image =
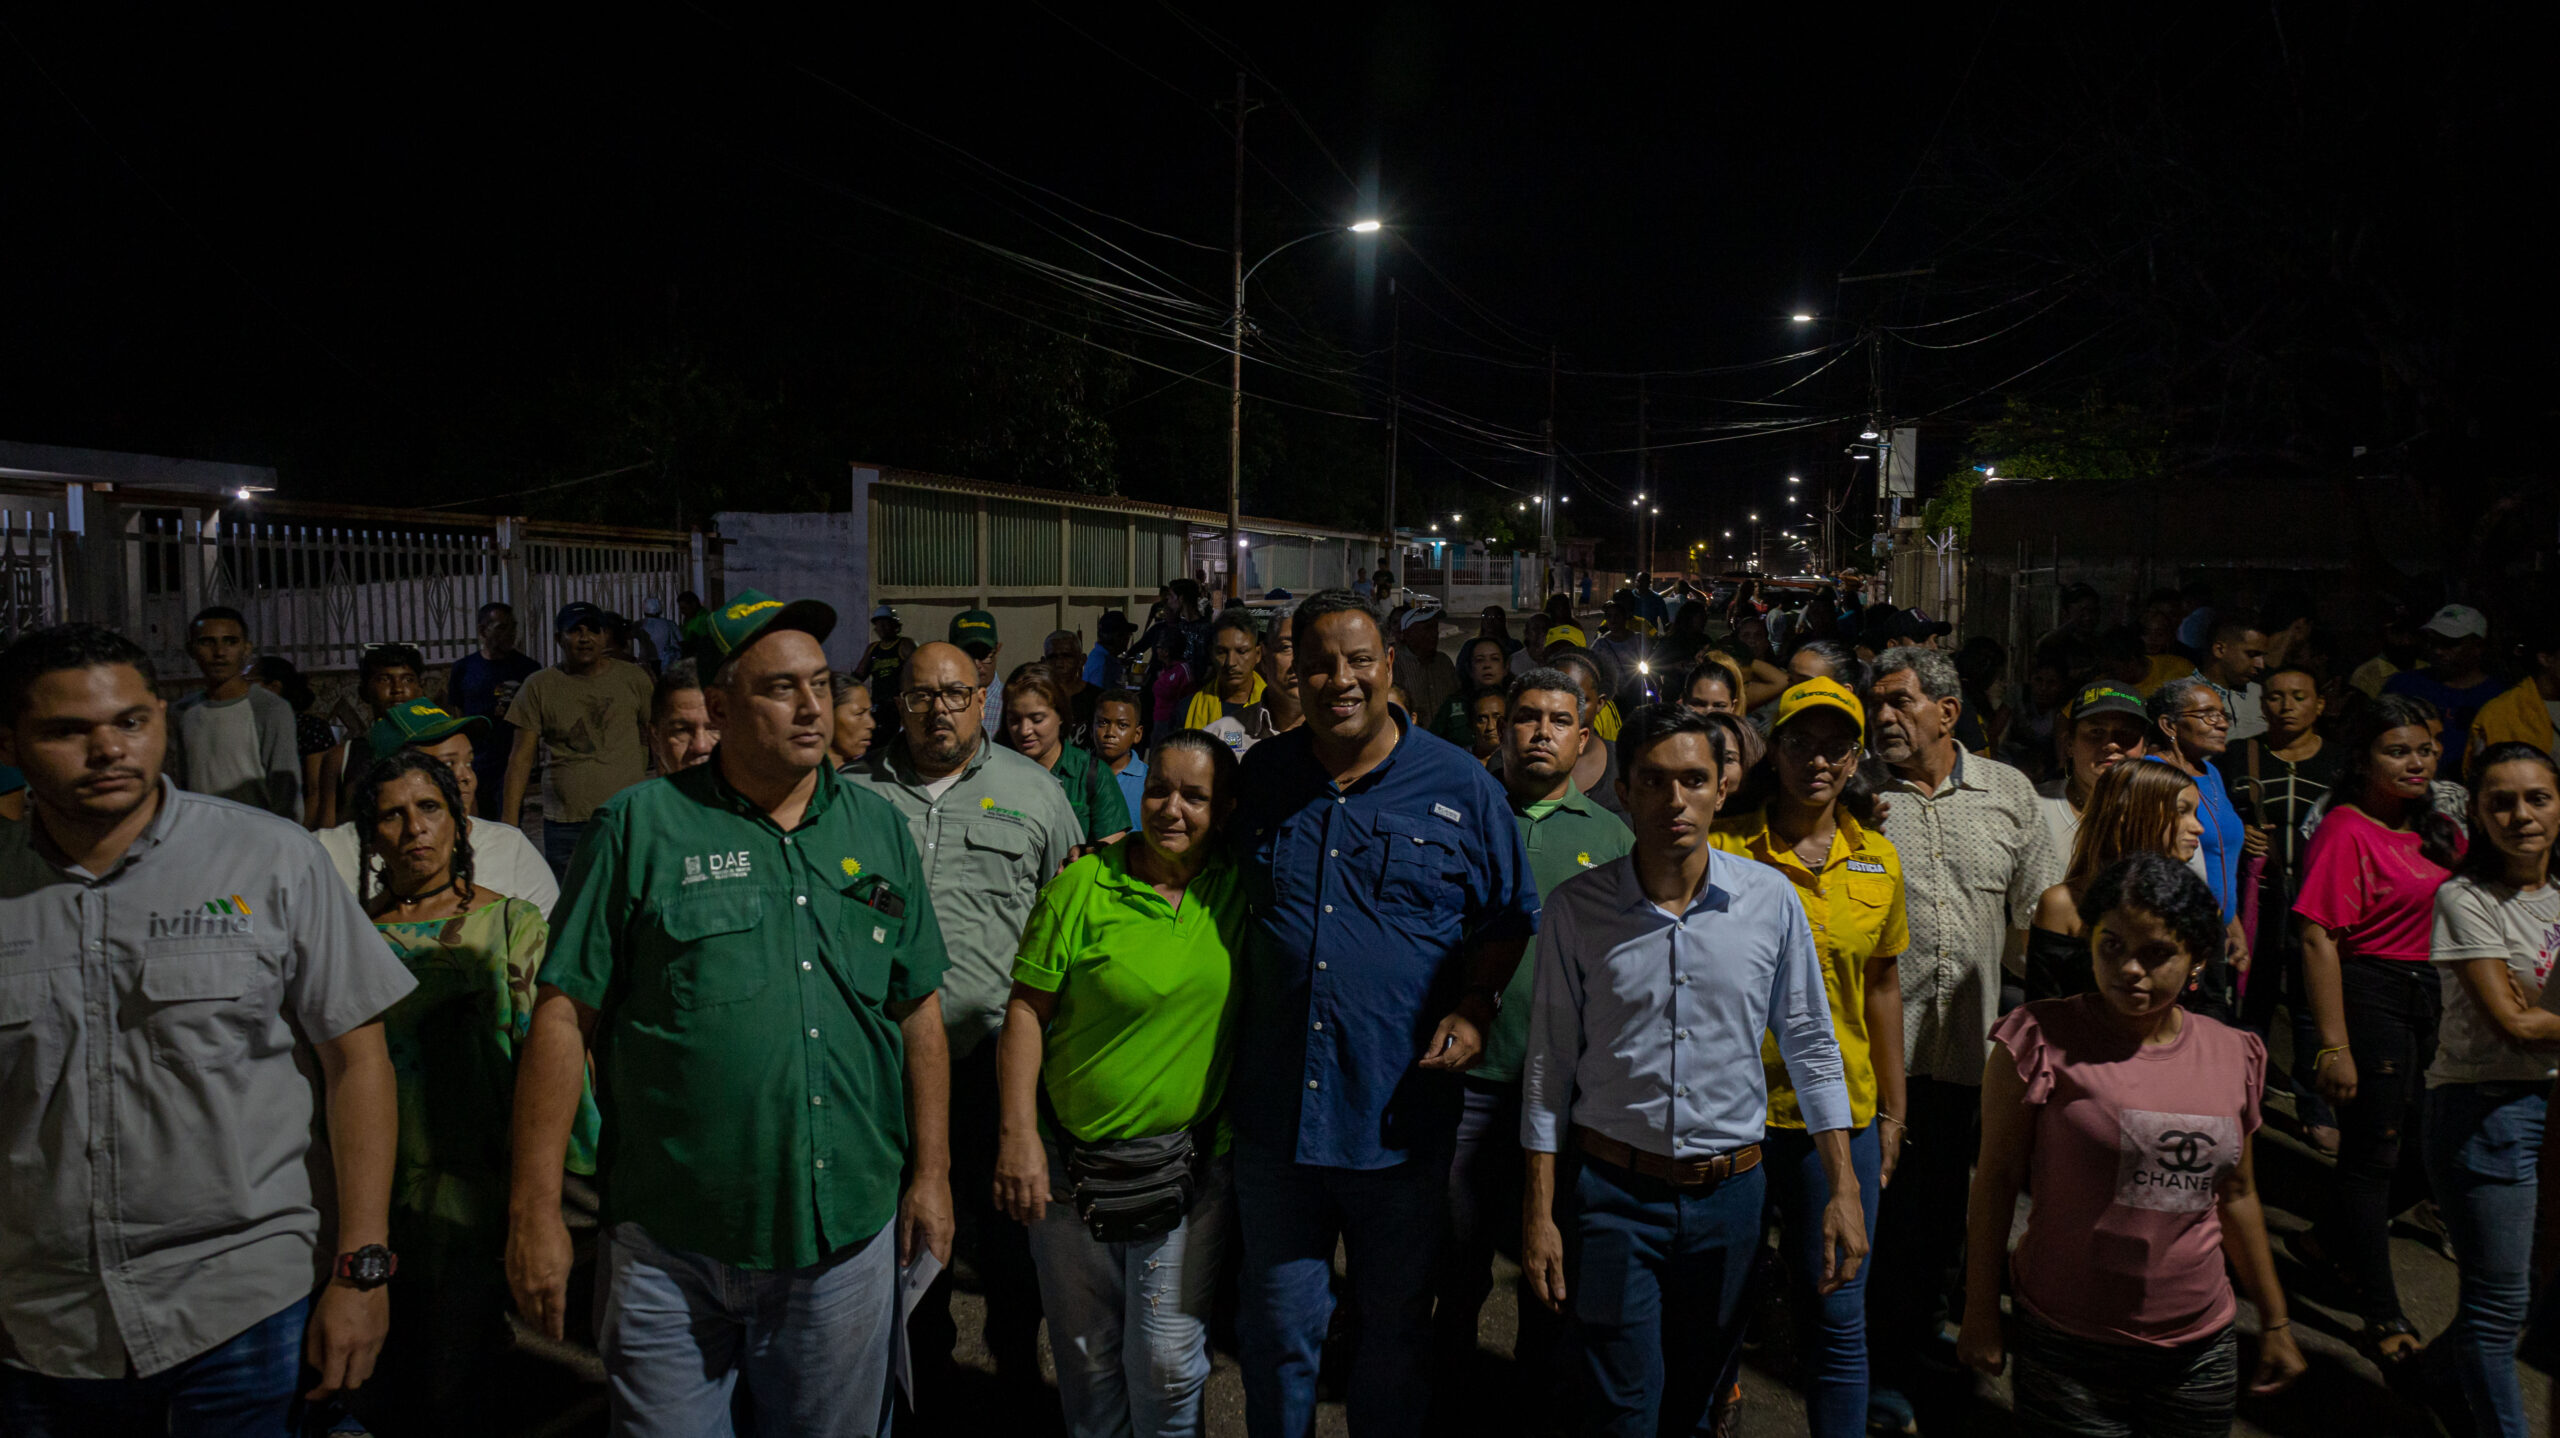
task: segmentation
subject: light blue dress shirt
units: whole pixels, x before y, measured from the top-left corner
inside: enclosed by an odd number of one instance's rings
[[[1630,855],[1564,881],[1548,898],[1542,919],[1523,1081],[1521,1142],[1530,1152],[1559,1152],[1573,1123],[1651,1153],[1683,1160],[1714,1156],[1762,1141],[1768,1100],[1760,1055],[1761,1035],[1773,1033],[1810,1133],[1851,1128],[1852,1113],[1814,941],[1795,888],[1778,870],[1715,851],[1699,894],[1677,919],[1646,898]]]
[[[1128,756],[1125,768],[1115,772],[1114,776],[1120,786],[1133,825],[1140,824],[1140,806],[1149,769],[1145,761],[1134,753]]]

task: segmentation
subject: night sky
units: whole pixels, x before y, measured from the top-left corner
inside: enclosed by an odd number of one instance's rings
[[[1924,472],[1952,467],[1999,395],[2137,397],[2179,431],[2181,462],[2321,470],[2361,443],[2422,468],[2526,463],[2480,450],[2548,419],[2530,340],[2551,288],[2517,208],[2549,162],[2549,121],[2522,71],[2531,47],[2482,17],[2346,6],[2059,20],[2023,6],[1602,12],[1561,7],[1268,6],[1244,16],[1140,7],[916,7],[837,19],[639,7],[591,25],[181,14],[18,13],[0,35],[0,168],[6,175],[0,437],[276,465],[290,496],[375,502],[468,502],[654,459],[668,486],[566,486],[533,507],[661,524],[729,507],[823,504],[851,459],[954,469],[1015,443],[1035,480],[1047,450],[985,431],[988,414],[1046,403],[1003,345],[1069,330],[1081,401],[1108,425],[1124,492],[1202,502],[1222,478],[1231,143],[1217,105],[1251,69],[1246,252],[1375,213],[1390,235],[1309,240],[1257,273],[1250,309],[1269,337],[1248,369],[1249,413],[1248,509],[1372,523],[1383,452],[1387,276],[1403,285],[1410,505],[1534,493],[1549,344],[1562,355],[1558,423],[1579,518],[1630,490],[1639,370],[1662,451],[1668,540],[1777,499],[1785,472],[1840,484],[1871,379],[1862,347],[1722,373],[1894,324],[1877,369],[1885,414],[1924,426]],[[1105,305],[1100,329],[1070,315],[1091,300],[986,247],[1158,295]],[[1932,274],[1844,287],[1834,277],[1913,268]]]

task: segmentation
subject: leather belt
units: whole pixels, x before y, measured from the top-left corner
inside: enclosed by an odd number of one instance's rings
[[[1710,1187],[1758,1167],[1762,1157],[1759,1143],[1702,1159],[1677,1160],[1643,1150],[1576,1124],[1572,1130],[1576,1148],[1585,1154],[1638,1175],[1685,1188]]]

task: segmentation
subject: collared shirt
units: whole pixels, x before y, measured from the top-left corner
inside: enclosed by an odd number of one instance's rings
[[[1997,761],[1959,752],[1954,770],[1933,794],[1897,777],[1887,787],[1890,805],[1883,827],[1901,858],[1911,941],[1899,964],[1904,1004],[1906,1070],[1910,1075],[1979,1086],[1999,1002],[2003,951],[2010,930],[2028,928],[2043,890],[2060,879],[2063,864],[2053,851],[2050,827],[2031,784],[2021,772]]]
[[[1563,798],[1513,811],[1541,903],[1565,880],[1625,854],[1633,847],[1633,835],[1621,819],[1594,803],[1568,782]],[[1470,1073],[1475,1078],[1509,1084],[1518,1082],[1526,1046],[1539,939],[1533,939],[1501,996],[1500,1007],[1481,1062]]]
[[[1818,951],[1855,1128],[1864,1128],[1875,1116],[1878,1088],[1865,1009],[1868,965],[1874,958],[1897,956],[1909,943],[1900,859],[1890,840],[1839,813],[1831,845],[1819,869],[1808,869],[1793,848],[1772,837],[1765,807],[1718,820],[1709,839],[1718,848],[1772,867],[1792,883],[1807,914]],[[1772,1036],[1763,1036],[1762,1061],[1769,1096],[1769,1122],[1776,1127],[1803,1128],[1801,1107]]]
[[[754,1270],[803,1268],[873,1237],[893,1216],[906,1147],[903,1034],[886,1009],[931,994],[943,974],[942,937],[911,841],[893,809],[821,766],[799,826],[787,832],[725,781],[717,753],[711,761],[629,788],[597,809],[568,876],[540,981],[599,1011],[595,1034],[597,1099],[604,1115],[599,1171],[605,1222],[637,1221],[665,1246]]]
[[[1812,1132],[1849,1128],[1852,1117],[1813,935],[1792,884],[1769,867],[1711,849],[1705,882],[1676,919],[1646,896],[1630,855],[1558,886],[1547,909],[1523,1077],[1520,1141],[1531,1152],[1559,1153],[1575,1124],[1657,1155],[1688,1160],[1727,1153],[1762,1141],[1767,1103],[1759,1052],[1763,1033],[1774,1034]]]
[[[1077,821],[1083,842],[1097,842],[1133,828],[1134,806],[1127,804],[1117,778],[1099,758],[1080,745],[1069,743],[1061,746],[1057,763],[1050,771],[1066,798]]]
[[[1114,776],[1122,794],[1132,828],[1137,827],[1148,770],[1146,762],[1133,752],[1128,756],[1124,767],[1117,771]],[[1111,772],[1106,762],[1100,766],[1107,772]]]
[[[335,1221],[317,1208],[312,1170],[328,1161],[314,1141],[319,1099],[302,1044],[334,1041],[388,1009],[415,986],[301,826],[249,808],[183,791],[164,777],[158,814],[106,875],[55,862],[41,846],[35,821],[0,825],[0,1141],[8,1179],[0,1185],[0,1326],[12,1361],[56,1378],[111,1378],[158,1373],[221,1344],[313,1292],[325,1268],[319,1244]]]
[[[1020,937],[1043,885],[1062,870],[1085,834],[1056,778],[1035,761],[984,740],[939,796],[928,793],[902,734],[845,772],[848,782],[888,801],[906,819],[935,908],[950,966],[942,987],[942,1011],[952,1059],[964,1058],[1001,1027]]]
[[[1387,1168],[1448,1137],[1460,1094],[1453,1078],[1416,1069],[1434,1029],[1462,995],[1461,955],[1474,944],[1528,938],[1535,932],[1538,906],[1523,847],[1500,784],[1469,754],[1420,729],[1399,709],[1391,712],[1402,737],[1383,763],[1340,787],[1314,758],[1310,731],[1303,726],[1256,745],[1243,762],[1235,831],[1244,849],[1247,893],[1256,917],[1248,950],[1248,998],[1230,1106],[1238,1139],[1310,1164],[1359,1169]]]

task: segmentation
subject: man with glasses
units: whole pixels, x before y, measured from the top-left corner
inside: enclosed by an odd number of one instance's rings
[[[950,1056],[953,1173],[961,1247],[987,1294],[986,1341],[1002,1379],[1038,1385],[1036,1338],[1041,1312],[1025,1231],[993,1207],[993,1172],[999,1116],[993,1036],[1001,1025],[1020,935],[1042,886],[1072,859],[1084,833],[1054,775],[1034,760],[987,741],[979,723],[985,687],[976,659],[952,643],[919,646],[902,671],[896,698],[901,731],[844,772],[848,781],[889,801],[909,824],[949,959],[940,997]],[[950,1278],[946,1272],[913,1319],[921,1407],[946,1411],[956,1330],[949,1315]]]
[[[2248,948],[2246,933],[2238,922],[2239,870],[2246,832],[2215,760],[2227,750],[2233,721],[2214,682],[2200,673],[2168,682],[2150,698],[2149,714],[2158,732],[2149,759],[2167,764],[2194,779],[2201,795],[2197,813],[2204,830],[2199,852],[2205,866],[2205,876],[2228,930],[2227,964],[2246,963]],[[2219,1003],[2228,983],[2228,964],[2209,966],[2204,992]]]

